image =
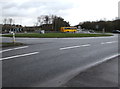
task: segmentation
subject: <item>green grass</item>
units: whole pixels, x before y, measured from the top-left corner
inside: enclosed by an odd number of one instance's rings
[[[1,47],[9,47],[14,46],[18,46],[25,45],[23,43],[15,42],[16,43],[10,42],[3,42],[5,43],[0,43],[1,45]]]
[[[75,33],[47,33],[43,34],[35,33],[25,33],[21,34],[15,34],[15,37],[25,37],[38,38],[62,38],[75,37],[95,37],[108,36],[113,36],[110,34],[89,34],[77,33],[73,34]],[[11,33],[10,35],[4,35],[2,36],[8,37],[12,37]]]

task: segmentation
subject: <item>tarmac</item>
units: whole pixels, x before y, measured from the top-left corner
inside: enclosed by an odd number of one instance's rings
[[[66,83],[63,85],[61,86],[64,87],[118,87],[119,84],[118,83],[119,78],[118,75],[120,75],[120,73],[118,71],[119,67],[118,69],[119,65],[118,67],[120,56],[119,56],[117,57],[116,57],[107,61],[103,63],[93,67],[82,72],[78,75],[74,77],[74,78],[70,80]]]

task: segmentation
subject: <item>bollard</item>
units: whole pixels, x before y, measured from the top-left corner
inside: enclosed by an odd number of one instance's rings
[[[13,43],[15,43],[15,33],[13,31]]]
[[[15,33],[14,32],[10,32],[13,34],[13,42],[15,45]]]

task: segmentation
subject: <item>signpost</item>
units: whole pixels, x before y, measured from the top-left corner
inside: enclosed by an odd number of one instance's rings
[[[41,33],[44,34],[45,34],[45,30],[41,30]]]

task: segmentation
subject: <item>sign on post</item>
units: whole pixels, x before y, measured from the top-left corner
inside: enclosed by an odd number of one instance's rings
[[[41,30],[41,33],[44,34],[45,34],[45,30]]]

